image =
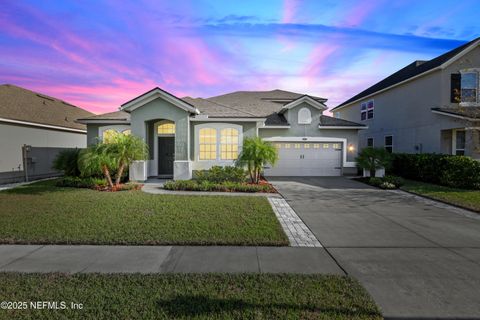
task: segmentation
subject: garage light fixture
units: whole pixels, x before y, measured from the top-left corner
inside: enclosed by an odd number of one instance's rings
[[[353,152],[355,148],[354,147],[351,143],[348,147],[348,151],[351,152]]]

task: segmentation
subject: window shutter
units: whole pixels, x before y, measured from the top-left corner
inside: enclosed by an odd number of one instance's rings
[[[451,74],[451,103],[459,103],[461,100],[461,76],[460,72],[455,74]]]

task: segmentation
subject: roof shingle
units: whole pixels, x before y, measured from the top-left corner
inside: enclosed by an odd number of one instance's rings
[[[70,104],[59,99],[48,96],[38,93],[16,86],[8,84],[0,85],[0,117],[8,119],[28,122],[62,127],[75,129],[86,130],[86,125],[75,122],[78,118],[88,117],[94,114],[78,107]]]

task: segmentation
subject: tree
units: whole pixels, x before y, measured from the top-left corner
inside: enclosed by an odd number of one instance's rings
[[[113,189],[113,184],[111,176],[111,172],[117,168],[116,165],[117,165],[115,160],[111,153],[107,152],[106,143],[100,142],[87,148],[81,151],[78,162],[81,172],[83,176],[90,176],[94,175],[103,174],[105,177],[110,188]]]
[[[276,148],[269,143],[265,141],[258,137],[252,138],[244,138],[243,144],[242,151],[237,160],[237,166],[246,166],[252,183],[258,184],[260,177],[261,172],[264,166],[268,164],[273,165],[277,162],[278,158],[278,154]]]
[[[357,165],[361,168],[370,171],[370,177],[375,177],[376,170],[383,168],[389,168],[391,164],[392,160],[391,154],[386,151],[386,150],[382,148],[378,148],[366,147],[360,153],[356,159]]]
[[[122,176],[125,170],[133,161],[146,159],[148,155],[148,148],[143,140],[133,135],[128,135],[120,133],[116,133],[110,137],[109,141],[105,145],[106,152],[112,156],[118,169],[116,173],[115,185],[119,187]]]

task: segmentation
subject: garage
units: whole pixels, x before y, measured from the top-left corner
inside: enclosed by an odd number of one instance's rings
[[[274,167],[267,167],[264,172],[266,176],[340,176],[342,173],[342,142],[275,142],[274,145],[278,151],[279,159],[277,163]]]

